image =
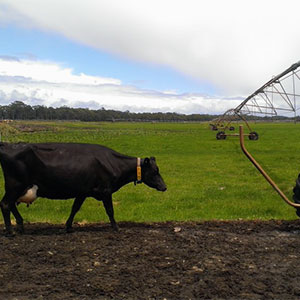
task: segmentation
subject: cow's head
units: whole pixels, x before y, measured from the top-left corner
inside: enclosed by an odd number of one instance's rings
[[[158,166],[156,165],[156,161],[154,157],[150,157],[152,158],[145,158],[142,164],[142,181],[147,185],[152,188],[154,188],[158,190],[159,191],[164,191],[168,190],[159,172]]]

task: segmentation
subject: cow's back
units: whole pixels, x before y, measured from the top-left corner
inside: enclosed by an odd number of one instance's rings
[[[14,176],[22,170],[22,174],[18,177],[18,180],[26,180],[28,185],[34,184],[39,187],[38,192],[39,196],[50,198],[70,198],[80,194],[92,196],[94,191],[101,191],[108,187],[115,178],[118,167],[118,156],[122,155],[102,145],[71,143],[41,143],[23,144],[10,144],[0,145],[0,157],[1,152],[9,158],[4,161],[11,161],[15,167],[11,168],[11,163],[7,168],[7,164],[0,160],[4,170],[9,176]],[[16,173],[15,169],[19,170]]]

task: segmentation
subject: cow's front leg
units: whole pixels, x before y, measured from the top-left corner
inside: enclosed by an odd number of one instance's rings
[[[103,199],[103,203],[107,214],[110,220],[111,225],[113,229],[113,230],[118,231],[118,226],[114,218],[114,212],[112,200],[112,195],[108,195]]]

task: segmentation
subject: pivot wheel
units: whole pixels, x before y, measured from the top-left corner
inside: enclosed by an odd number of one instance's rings
[[[226,139],[226,135],[224,131],[221,131],[217,133],[216,138],[218,140],[222,140]]]
[[[259,136],[258,137],[258,133],[253,131],[254,132],[250,132],[249,136],[249,140],[258,140]]]
[[[235,129],[236,128],[232,126],[230,127],[229,128],[230,131],[234,131]]]

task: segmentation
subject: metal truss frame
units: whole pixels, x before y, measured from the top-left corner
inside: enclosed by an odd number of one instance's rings
[[[295,119],[297,115],[297,103],[300,99],[300,61],[299,61],[278,75],[274,77],[250,95],[235,108],[227,111],[221,116],[213,121],[210,125],[213,130],[225,130],[234,128],[231,123],[234,121],[244,121],[250,132],[252,131],[246,119],[249,115],[253,116],[258,115],[271,116],[269,117],[282,115],[293,116]]]

